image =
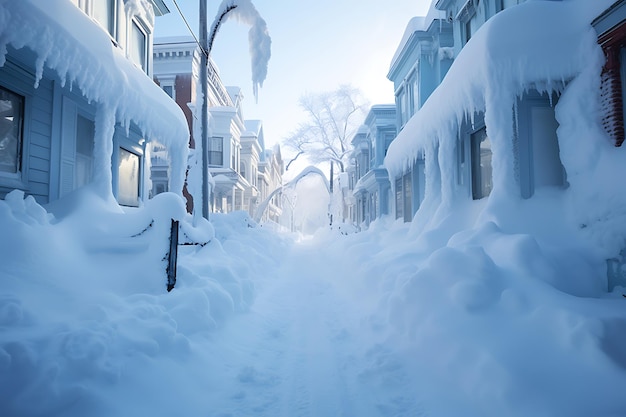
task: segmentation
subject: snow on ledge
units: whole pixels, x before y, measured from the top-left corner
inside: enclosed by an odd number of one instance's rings
[[[132,120],[139,127],[148,140],[155,140],[169,148],[172,167],[171,190],[182,191],[187,160],[189,134],[186,121],[181,109],[141,70],[125,57],[122,50],[114,46],[110,37],[69,0],[0,0],[0,67],[5,64],[8,44],[17,49],[28,48],[36,53],[36,88],[46,66],[57,73],[63,86],[68,82],[73,86],[77,86],[88,100],[97,103],[101,119],[107,122],[120,121],[128,128]],[[96,156],[96,167],[110,167],[111,146],[112,126],[105,126],[105,131],[96,137],[96,148],[105,150]],[[98,173],[110,180],[110,173]]]
[[[593,3],[582,0],[561,1],[563,2],[541,1],[527,2],[499,13],[484,24],[461,51],[443,81],[421,108],[409,121],[390,146],[384,163],[392,179],[410,167],[424,149],[433,144],[456,139],[448,134],[456,132],[464,117],[489,108],[500,107],[510,104],[512,109],[515,98],[531,87],[546,91],[561,88],[566,81],[572,79],[601,54],[596,35],[590,24],[592,18],[609,4],[612,0],[601,0]],[[495,131],[499,126],[491,125]],[[493,106],[485,105],[488,100]]]

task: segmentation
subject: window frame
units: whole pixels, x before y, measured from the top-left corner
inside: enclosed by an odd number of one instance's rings
[[[208,156],[208,166],[224,166],[224,137],[218,137],[212,136],[209,140],[209,149],[207,150]],[[222,148],[218,150],[213,150],[214,144],[219,144],[220,144],[219,148]],[[217,156],[218,154],[220,163],[216,164],[213,158]]]
[[[404,218],[404,214],[403,209],[404,211],[403,192],[403,176],[395,177],[395,185],[394,189],[395,193],[395,218],[397,219]]]
[[[114,41],[117,41],[117,13],[118,7],[117,0],[103,0],[108,2],[107,5],[110,5],[110,11],[109,9],[110,16],[109,27],[105,27],[103,23],[96,17],[95,12],[95,3],[102,0],[89,0],[89,16],[101,26],[109,35]]]
[[[27,95],[21,93],[21,91],[17,91],[14,89],[0,85],[0,89],[19,98],[20,98],[20,119],[18,129],[17,145],[15,162],[16,168],[15,172],[4,171],[0,171],[0,183],[2,184],[7,183],[8,186],[16,185],[23,186],[26,170],[25,164],[26,160],[26,133]]]
[[[484,124],[469,133],[470,141],[470,154],[471,176],[471,183],[472,187],[471,191],[473,200],[479,200],[488,197],[491,193],[493,189],[493,154],[491,146],[491,141],[487,133],[485,124]],[[489,162],[489,166],[491,174],[489,187],[487,187],[484,182],[484,173],[485,169],[482,164],[483,160],[483,156],[481,144],[485,142],[485,139],[489,144],[489,153],[490,157]],[[477,135],[482,132],[485,133],[480,136]],[[485,193],[486,187],[489,190]]]
[[[73,188],[74,190],[90,183],[93,179],[94,158],[95,136],[95,116],[89,113],[82,111],[78,108],[77,108],[75,124],[76,124],[75,130],[74,153],[74,180]],[[91,148],[91,155],[79,152],[79,131],[78,127],[80,118],[90,123],[93,128]],[[89,175],[85,182],[81,184],[79,182],[78,172],[77,167],[78,167],[79,155],[89,157],[90,159]]]
[[[117,200],[119,205],[127,207],[139,207],[142,197],[141,189],[142,187],[142,161],[143,155],[132,149],[132,147],[121,145],[117,147],[118,151],[117,160]],[[122,152],[126,152],[137,157],[137,197],[136,202],[130,203],[122,199],[121,192],[120,194],[121,188],[122,176],[120,171],[122,159]]]
[[[149,50],[150,32],[146,24],[137,16],[130,17],[129,28],[127,38],[127,55],[132,62],[145,73],[148,73],[149,63]],[[134,47],[134,31],[132,30],[136,27],[140,33],[144,36],[143,49],[143,62],[140,64],[135,61],[133,45]]]
[[[412,189],[413,185],[412,180],[412,172],[409,170],[403,174],[402,179],[403,184],[402,188],[403,188],[402,192],[403,206],[404,222],[408,222],[412,221],[413,214],[412,207],[412,193],[413,195]]]

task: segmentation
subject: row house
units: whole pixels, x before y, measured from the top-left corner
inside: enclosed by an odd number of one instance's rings
[[[397,117],[396,121],[398,134],[402,131],[410,119],[416,114],[443,79],[451,65],[454,57],[453,20],[447,17],[445,12],[436,9],[433,3],[426,17],[414,17],[409,21],[403,37],[392,59],[387,78],[393,82]],[[418,155],[400,172],[391,178],[394,197],[392,201],[393,211],[395,218],[410,222],[424,198],[425,190],[425,161],[423,152]]]
[[[157,141],[172,149],[170,161],[177,173],[171,176],[171,187],[182,191],[187,154],[186,144],[188,133],[182,113],[152,81],[152,35],[156,17],[169,12],[162,0],[54,0],[43,2],[24,0],[15,2],[3,2],[0,8],[3,24],[0,29],[0,198],[15,188],[33,196],[40,204],[51,203],[88,184],[103,198],[114,197],[122,206],[139,206],[148,195],[145,171],[148,144]]]
[[[400,118],[397,150],[392,150],[391,170],[395,179],[396,216],[410,222],[419,207],[426,201],[430,205],[448,206],[456,198],[480,200],[488,197],[497,186],[493,179],[501,179],[501,192],[517,194],[529,199],[540,187],[567,187],[566,175],[559,156],[555,107],[564,84],[562,77],[546,78],[546,73],[517,74],[531,59],[541,63],[541,35],[536,30],[532,36],[514,33],[515,24],[505,39],[528,39],[536,44],[517,55],[520,45],[512,44],[497,51],[497,60],[485,53],[491,40],[482,28],[487,22],[502,29],[504,19],[515,19],[508,10],[500,20],[501,11],[520,8],[521,13],[533,13],[518,5],[523,0],[435,0],[432,5],[426,24],[405,38],[392,62],[388,78],[395,83],[398,112],[410,114],[411,108],[405,111],[401,94],[414,70],[418,84],[415,111],[408,120]],[[486,81],[484,74],[498,72],[504,75]],[[435,107],[443,109],[436,118],[430,117]],[[494,164],[497,148],[504,153],[499,155],[500,164]],[[496,173],[496,165],[504,169]],[[497,69],[498,58],[503,65]],[[409,157],[398,154],[408,152]]]
[[[387,171],[383,164],[388,149],[396,134],[396,105],[373,105],[365,119],[364,124],[352,140],[353,151],[352,156],[353,168],[350,172],[353,177],[353,195],[354,207],[352,211],[354,215],[353,222],[366,229],[371,222],[380,217],[389,214],[391,194],[390,182]]]
[[[251,215],[265,195],[261,190],[261,184],[268,193],[272,191],[269,187],[275,185],[265,180],[265,175],[261,170],[265,154],[264,136],[262,122],[257,120],[245,120],[243,113],[243,93],[239,87],[224,87],[217,68],[213,61],[209,59],[208,76],[209,133],[207,155],[209,173],[211,177],[210,211],[224,213],[239,210],[248,211]],[[195,103],[200,91],[199,75],[200,55],[196,42],[190,37],[170,37],[159,39],[154,46],[154,80],[183,110],[191,133],[189,137],[189,148],[195,149],[196,138],[200,138],[201,132],[200,120]],[[155,146],[151,169],[153,193],[158,193],[164,189],[160,184],[164,174],[168,172],[167,167],[163,165],[165,159]],[[190,213],[193,209],[193,203],[187,193],[187,207]]]
[[[273,148],[264,150],[259,165],[259,170],[258,181],[260,193],[260,198],[256,201],[262,202],[269,197],[272,192],[282,186],[282,178],[284,171],[284,164],[280,147],[277,143]],[[268,223],[281,224],[281,217],[283,213],[283,198],[282,193],[276,193],[270,199],[263,212],[258,217],[263,222]]]
[[[211,194],[211,210],[215,212],[227,213],[232,211],[249,210],[245,197],[245,193],[252,185],[241,174],[241,168],[242,134],[245,130],[243,112],[243,95],[239,87],[226,87],[227,91],[231,100],[232,106],[209,106],[210,124],[208,169],[213,179],[214,183]]]

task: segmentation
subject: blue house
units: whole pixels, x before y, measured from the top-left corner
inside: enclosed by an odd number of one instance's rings
[[[385,156],[390,145],[396,135],[396,110],[395,105],[373,105],[370,110],[361,129],[357,133],[352,141],[354,166],[355,182],[353,189],[355,212],[355,223],[364,227],[368,227],[371,221],[389,213],[390,207],[390,184],[387,172],[383,165]]]
[[[169,12],[162,0],[136,2],[137,7],[127,7],[123,0],[52,0],[43,3],[26,0],[17,2],[4,2],[1,6],[5,24],[0,29],[0,167],[0,199],[13,189],[19,189],[32,196],[41,204],[50,203],[85,185],[91,184],[103,198],[114,197],[121,206],[139,206],[149,192],[146,180],[146,144],[154,140],[169,148],[177,171],[172,177],[169,189],[182,191],[186,161],[188,131],[182,113],[163,91],[152,82],[152,35],[155,17]]]
[[[397,119],[397,129],[400,134],[408,122],[420,109],[442,80],[453,62],[454,52],[452,21],[446,17],[445,12],[436,9],[433,3],[426,17],[414,17],[409,21],[403,37],[393,57],[387,77],[394,85]],[[392,204],[395,217],[410,221],[424,199],[425,189],[425,164],[424,155],[420,153],[401,172],[391,178],[394,196]]]
[[[411,114],[411,99],[406,111],[402,95],[406,81],[412,79],[408,62],[417,61],[415,70],[421,94],[415,98],[415,112],[409,120],[399,119],[398,145],[388,162],[395,180],[396,215],[410,222],[420,204],[426,201],[430,207],[447,207],[456,199],[480,200],[489,196],[494,188],[530,199],[538,187],[567,187],[565,171],[561,162],[554,107],[565,80],[556,77],[552,79],[539,74],[534,79],[520,80],[534,71],[518,74],[519,70],[541,54],[540,48],[521,50],[518,57],[515,45],[499,51],[492,57],[483,52],[491,49],[488,31],[480,29],[504,9],[517,7],[518,1],[488,0],[439,0],[433,2],[428,18],[409,25],[405,38],[392,62],[388,78],[396,85],[397,106],[401,114]],[[503,170],[499,173],[493,163],[494,152],[502,151],[499,167]],[[510,34],[523,40],[526,34]],[[535,30],[530,38],[542,37]],[[502,188],[494,184],[494,178],[502,183]],[[499,145],[493,148],[494,134]],[[490,80],[487,73],[495,73]]]

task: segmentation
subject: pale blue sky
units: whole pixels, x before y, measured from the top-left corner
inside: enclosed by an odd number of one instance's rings
[[[268,147],[281,142],[304,116],[298,106],[298,99],[305,92],[331,91],[343,83],[350,83],[363,91],[372,104],[393,103],[393,85],[386,78],[389,65],[409,21],[413,16],[426,15],[430,0],[333,0],[299,1],[253,0],[254,5],[266,21],[272,41],[272,56],[269,62],[267,79],[260,90],[258,105],[254,101],[247,39],[248,27],[233,21],[225,22],[215,41],[212,57],[219,67],[222,79],[226,85],[236,85],[242,87],[245,97],[243,110],[245,119],[262,119],[264,124],[266,143]],[[171,11],[169,15],[157,18],[155,31],[156,37],[189,34],[172,0],[165,0]],[[178,0],[179,5],[196,34],[198,25],[198,0]],[[208,0],[208,25],[212,22],[221,1]]]

